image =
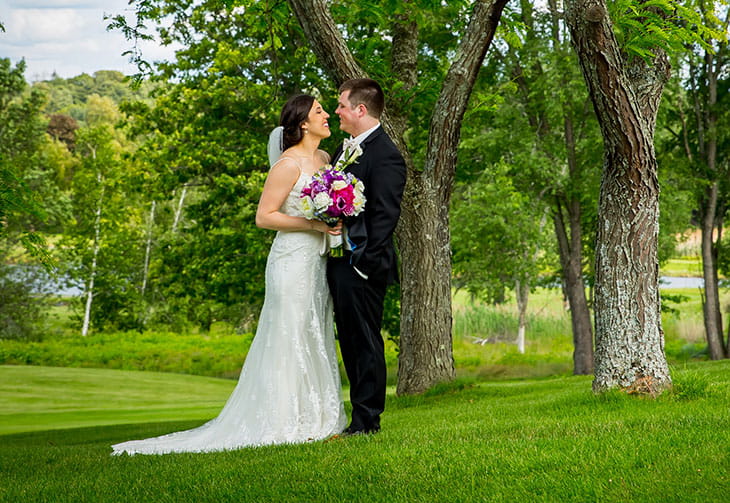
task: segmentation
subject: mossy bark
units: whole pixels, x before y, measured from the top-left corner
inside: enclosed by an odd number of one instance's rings
[[[646,393],[655,394],[672,385],[664,352],[658,283],[658,262],[659,192],[656,157],[653,144],[656,116],[663,88],[669,76],[668,58],[664,52],[657,50],[651,63],[622,53],[616,40],[604,0],[575,0],[568,3],[567,20],[603,136],[605,152],[599,203],[596,249],[595,329],[596,341],[594,391],[602,391],[612,388],[632,389],[639,384]]]

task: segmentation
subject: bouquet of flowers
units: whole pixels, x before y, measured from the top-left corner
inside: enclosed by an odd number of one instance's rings
[[[300,196],[301,209],[307,219],[317,219],[333,226],[343,217],[349,217],[359,215],[364,209],[366,199],[364,195],[364,186],[362,182],[350,173],[343,172],[345,168],[356,161],[362,153],[361,147],[350,142],[346,141],[343,148],[343,152],[335,166],[327,165],[319,172],[314,174],[310,182],[303,187]],[[326,236],[330,241],[330,255],[335,256],[342,256],[342,236]]]

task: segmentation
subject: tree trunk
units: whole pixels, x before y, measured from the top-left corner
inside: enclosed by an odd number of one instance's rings
[[[593,370],[593,337],[590,312],[586,298],[583,280],[582,231],[581,215],[582,211],[580,199],[573,195],[560,194],[555,197],[553,208],[553,220],[561,265],[562,281],[570,309],[574,349],[573,358],[575,375],[591,374]],[[525,78],[519,66],[513,70],[516,82],[522,91],[524,99],[532,113],[527,114],[529,122],[543,141],[548,142],[553,134],[548,114],[545,109],[547,97],[539,95],[535,98],[535,90]],[[563,131],[569,179],[573,183],[578,184],[582,177],[577,162],[573,123],[569,107],[564,105]],[[561,15],[553,0],[549,4],[553,49],[562,51],[562,43],[560,33],[560,23]],[[536,32],[532,11],[534,7],[530,0],[521,0],[522,19],[528,30],[528,37]],[[539,75],[543,74],[539,58],[534,58],[533,69]],[[569,224],[566,230],[564,209],[566,210]],[[567,86],[567,79],[561,79],[560,85]],[[567,189],[568,193],[575,192]]]
[[[594,345],[590,311],[587,303],[583,274],[582,235],[582,211],[580,199],[576,195],[571,194],[567,203],[568,220],[570,231],[570,240],[565,235],[565,228],[562,224],[558,239],[566,291],[571,309],[571,319],[573,332],[574,352],[573,358],[575,375],[587,375],[592,373],[594,369]],[[569,172],[572,179],[578,178],[579,170],[576,156],[573,123],[571,116],[566,109],[564,119],[564,134]],[[561,215],[562,211],[559,202],[557,206]]]
[[[714,240],[715,220],[719,187],[719,183],[716,181],[706,189],[706,196],[701,225],[701,249],[704,284],[703,309],[704,323],[710,358],[714,360],[725,358],[725,352],[723,338],[723,329],[720,305],[719,286],[717,264],[717,255],[718,247]]]
[[[396,104],[389,104],[381,120],[384,127],[404,155],[408,169],[408,176],[397,235],[402,262],[401,287],[401,329],[397,393],[402,394],[419,393],[439,382],[455,377],[451,339],[451,274],[448,208],[452,189],[461,124],[476,77],[495,32],[504,6],[508,0],[476,1],[469,24],[443,85],[438,102],[430,120],[429,140],[424,169],[416,170],[404,139],[406,123]],[[336,82],[367,75],[355,62],[331,16],[327,2],[323,0],[288,0],[319,60]],[[415,16],[397,17],[394,40],[405,53],[394,50],[398,58],[405,56],[399,77],[407,85],[415,75],[414,68],[417,31],[410,38],[403,28],[410,26]]]
[[[670,70],[665,53],[657,51],[651,66],[634,57],[629,65],[619,49],[604,0],[575,0],[569,2],[567,18],[572,38],[600,125],[604,142],[604,163],[599,200],[596,260],[596,290],[595,304],[596,342],[594,391],[602,391],[616,387],[653,395],[670,386],[671,382],[664,352],[658,284],[658,243],[659,189],[653,139],[657,109]]]
[[[173,234],[177,232],[177,228],[179,224],[181,217],[187,191],[187,185],[183,185],[175,212],[173,221],[172,226],[172,232]]]
[[[477,1],[467,29],[445,79],[431,119],[425,165],[423,172],[410,171],[402,207],[403,211],[398,236],[403,265],[401,340],[397,394],[419,393],[438,383],[455,378],[451,333],[452,324],[451,303],[451,253],[448,210],[453,187],[457,150],[460,138],[461,124],[477,75],[496,30],[506,0]]]
[[[578,375],[587,375],[592,373],[594,368],[593,337],[591,325],[591,317],[586,296],[582,264],[582,241],[580,219],[580,214],[569,213],[570,231],[570,240],[567,234],[564,222],[564,215],[559,200],[556,204],[557,211],[553,212],[553,219],[558,245],[564,288],[570,308],[574,348],[573,359],[574,365],[573,374]]]
[[[144,263],[143,268],[143,279],[141,289],[141,295],[144,297],[148,279],[149,264],[151,252],[152,239],[154,220],[155,216],[156,202],[157,201],[153,200],[151,206],[148,223],[146,246]]]
[[[402,206],[402,216],[396,233],[403,265],[401,276],[401,330],[397,390],[398,394],[419,392],[440,381],[451,380],[455,375],[451,336],[451,285],[450,238],[448,228],[448,201],[451,188],[440,191],[424,172],[410,168]],[[405,90],[417,85],[418,26],[411,15],[401,15],[393,23],[392,71],[403,83]],[[408,111],[395,102],[391,102],[391,119],[402,135],[406,129]],[[415,244],[423,240],[424,236],[431,236],[421,245],[421,254]],[[438,247],[439,243],[446,243],[447,250]],[[423,285],[433,285],[425,291]]]
[[[516,343],[519,353],[524,354],[525,352],[526,317],[529,294],[529,286],[526,282],[518,280],[515,281],[515,289],[518,308],[518,331]]]
[[[397,393],[402,394],[421,392],[439,382],[453,379],[455,375],[451,334],[452,317],[451,312],[451,283],[450,240],[448,226],[447,204],[438,204],[444,193],[435,192],[422,173],[413,173],[407,184],[407,192],[402,205],[402,219],[399,228],[398,239],[403,266],[401,277],[401,329]]]
[[[690,63],[690,74],[692,78],[691,92],[694,98],[694,106],[697,130],[698,148],[698,158],[702,171],[709,177],[708,184],[699,202],[701,224],[701,251],[704,283],[703,312],[705,331],[710,358],[714,360],[725,358],[725,350],[718,278],[718,258],[720,236],[714,237],[718,210],[720,186],[717,162],[717,115],[716,111],[717,101],[718,78],[721,71],[724,49],[720,48],[716,56],[705,50],[701,65]],[[692,161],[691,151],[687,149],[689,159]]]
[[[90,328],[90,316],[93,298],[94,287],[97,265],[97,259],[100,248],[100,239],[101,217],[105,188],[103,184],[103,180],[100,170],[97,173],[97,182],[100,188],[100,195],[95,213],[94,234],[93,248],[90,275],[87,284],[86,300],[82,328],[82,336],[87,336]],[[92,148],[92,156],[96,160],[96,150]]]

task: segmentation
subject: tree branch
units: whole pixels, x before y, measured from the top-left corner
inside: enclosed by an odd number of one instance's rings
[[[348,79],[368,77],[367,73],[356,62],[335,23],[326,0],[287,0],[300,23],[311,45],[312,49],[324,68],[338,85]],[[381,122],[386,131],[400,149],[408,165],[413,165],[403,138],[403,130],[395,125],[386,108],[381,117]]]
[[[669,64],[665,52],[656,48],[655,57],[652,66],[637,57],[627,62],[625,55],[621,53],[613,31],[613,27],[603,0],[576,0],[568,4],[568,19],[573,43],[580,58],[580,63],[590,89],[596,112],[605,138],[625,152],[639,153],[642,149],[654,147],[643,143],[635,126],[641,124],[653,129],[662,88],[669,76]]]
[[[403,4],[407,6],[407,11],[403,14],[397,15],[393,24],[393,34],[391,70],[404,85],[405,89],[412,89],[417,83],[417,62],[418,40],[419,35],[418,26],[412,16],[412,0],[403,0]]]
[[[432,173],[448,201],[453,183],[454,167],[456,163],[456,153],[460,138],[461,125],[477,75],[496,31],[504,7],[509,0],[483,0],[476,2],[469,24],[460,45],[455,59],[449,69],[431,120],[427,156],[424,171],[428,173]]]
[[[331,15],[327,0],[287,0],[299,21],[313,50],[325,69],[338,84],[352,78],[362,78],[367,76],[354,59],[347,46]]]

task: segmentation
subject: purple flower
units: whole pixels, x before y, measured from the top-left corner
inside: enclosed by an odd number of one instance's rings
[[[301,190],[301,198],[307,200],[302,203],[305,214],[333,225],[341,216],[355,216],[363,211],[365,202],[364,189],[363,185],[354,175],[328,166],[320,172],[313,175],[311,181]],[[316,210],[317,204],[313,204],[315,210],[312,214],[312,203],[318,195],[325,193],[332,202],[325,210]]]

